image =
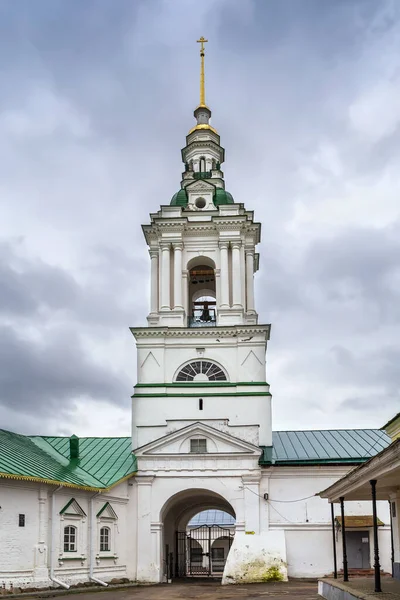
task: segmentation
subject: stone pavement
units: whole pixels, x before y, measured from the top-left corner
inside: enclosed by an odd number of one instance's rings
[[[78,600],[193,600],[272,600],[276,599],[283,600],[321,600],[317,593],[317,582],[291,581],[286,583],[278,582],[273,582],[261,584],[222,586],[215,582],[200,582],[163,584],[152,586],[141,586],[116,590],[108,590],[104,587],[104,591],[88,593],[57,595],[58,599],[66,598]]]

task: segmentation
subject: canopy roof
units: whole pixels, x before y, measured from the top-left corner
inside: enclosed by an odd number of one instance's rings
[[[326,498],[331,502],[338,502],[342,496],[345,500],[366,500],[371,499],[371,480],[376,480],[376,496],[378,500],[388,500],[391,492],[397,491],[400,479],[400,439],[398,439],[381,452],[367,462],[352,470],[347,475],[319,494],[322,498]]]

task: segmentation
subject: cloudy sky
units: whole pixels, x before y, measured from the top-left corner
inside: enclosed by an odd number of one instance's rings
[[[136,370],[134,341],[127,327],[147,324],[149,261],[140,225],[178,190],[182,168],[180,155],[198,98],[198,36],[207,36],[207,99],[226,151],[224,170],[228,190],[263,222],[260,269],[256,279],[256,299],[261,322],[273,323],[266,371],[273,395],[274,429],[381,427],[400,407],[400,2],[394,0],[43,0],[2,0],[0,7],[0,427],[24,433],[96,435],[130,435],[130,401]]]

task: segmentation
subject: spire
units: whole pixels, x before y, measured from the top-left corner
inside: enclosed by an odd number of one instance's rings
[[[199,107],[206,107],[205,100],[205,80],[204,61],[205,51],[204,47],[204,43],[209,42],[203,36],[196,42],[201,44],[200,51],[201,62],[200,73],[200,100]]]
[[[195,117],[197,122],[196,126],[189,131],[189,135],[196,130],[206,129],[218,135],[217,131],[209,124],[209,122],[211,115],[211,111],[205,102],[205,78],[204,61],[205,51],[204,44],[208,42],[203,36],[196,42],[201,44],[200,51],[201,64],[200,65],[200,102],[194,112]]]

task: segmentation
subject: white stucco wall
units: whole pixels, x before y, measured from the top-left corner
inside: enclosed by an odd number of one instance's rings
[[[0,512],[0,580],[9,588],[12,582],[14,587],[45,587],[53,585],[49,578],[51,553],[54,552],[55,577],[68,584],[89,580],[90,545],[89,504],[93,493],[65,487],[55,493],[56,514],[55,533],[56,544],[53,550],[51,542],[51,510],[52,496],[55,486],[1,479],[0,484],[1,507]],[[111,492],[97,496],[93,501],[94,511],[96,515],[108,500],[117,515],[117,520],[110,519],[105,515],[95,519],[95,559],[93,567],[95,576],[106,581],[112,578],[126,577],[128,557],[130,561],[135,548],[130,536],[135,536],[135,523],[129,518],[128,503],[129,482],[124,482],[114,488]],[[74,525],[77,529],[77,552],[66,553],[63,550],[63,541],[64,527]],[[109,527],[111,532],[111,552],[100,552],[100,529],[103,525]],[[72,497],[87,515],[59,515],[60,511]],[[18,527],[18,514],[25,514],[25,527]],[[42,517],[42,527],[39,518],[40,510]],[[67,560],[71,558],[80,560]]]
[[[28,582],[33,576],[34,566],[34,547],[38,540],[39,528],[39,521],[38,498],[39,486],[32,484],[2,479],[0,485],[0,581],[11,580],[15,577]],[[18,527],[19,514],[25,514],[25,527]]]
[[[285,530],[288,567],[288,574],[292,577],[320,577],[333,571],[333,549],[331,523],[331,508],[327,501],[316,496],[308,498],[326,488],[349,471],[350,467],[325,466],[324,467],[275,467],[264,470],[260,488],[269,494],[269,500],[261,507],[262,527],[269,527],[273,530],[280,529]],[[391,572],[390,551],[390,523],[388,502],[378,502],[378,516],[385,525],[379,532],[381,566],[386,572]],[[345,515],[372,515],[372,502],[345,502]],[[342,560],[341,534],[337,536],[337,552],[338,568],[341,568]],[[373,540],[372,529],[369,536],[370,540],[371,565],[373,565]],[[335,504],[335,516],[341,515],[339,506]],[[307,498],[298,502],[288,502],[286,501]]]

